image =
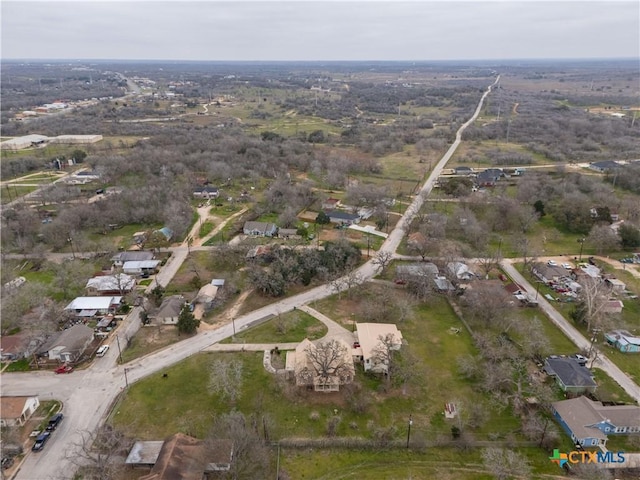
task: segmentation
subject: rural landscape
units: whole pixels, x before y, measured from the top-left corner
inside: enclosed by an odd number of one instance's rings
[[[1,296],[2,478],[102,480],[167,479],[491,479],[637,479],[640,474],[640,92],[637,61],[371,62],[226,62],[3,61],[1,75]]]

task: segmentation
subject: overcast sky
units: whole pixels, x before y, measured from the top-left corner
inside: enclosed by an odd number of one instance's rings
[[[158,2],[154,1],[55,1],[1,0],[1,54],[3,59],[156,59],[233,61],[306,60],[454,60],[556,58],[640,58],[640,5],[639,1],[479,1],[322,1],[221,1],[215,0]]]

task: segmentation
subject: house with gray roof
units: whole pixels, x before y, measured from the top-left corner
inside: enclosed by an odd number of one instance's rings
[[[587,447],[605,446],[609,435],[627,435],[640,433],[640,407],[633,405],[604,405],[600,402],[591,400],[583,395],[579,397],[552,403],[552,410],[555,417],[565,431],[575,443]]]
[[[268,237],[272,237],[276,235],[277,231],[277,226],[273,223],[250,221],[246,221],[243,227],[243,234],[251,236]]]
[[[57,360],[61,362],[74,362],[78,360],[94,339],[94,331],[89,327],[81,323],[72,326],[53,337],[48,341],[38,350],[37,354],[40,358],[46,356],[50,360]]]
[[[531,272],[540,280],[546,284],[559,281],[561,277],[566,277],[570,274],[566,269],[560,266],[550,266],[544,263],[539,262],[533,264],[531,268]]]
[[[334,210],[325,212],[329,218],[331,223],[334,223],[342,225],[347,225],[358,224],[361,219],[360,215],[348,213],[348,212],[337,210]]]
[[[550,357],[545,360],[544,370],[549,375],[555,377],[556,381],[563,391],[573,393],[595,392],[597,385],[590,370],[584,366],[580,365],[577,359],[570,357]]]
[[[185,304],[185,298],[181,295],[173,295],[163,299],[162,303],[156,313],[152,316],[158,323],[172,325],[177,324],[179,316]]]
[[[154,260],[154,253],[150,251],[141,251],[128,251],[120,252],[111,257],[112,262],[115,267],[122,267],[125,262],[132,261],[139,261]]]

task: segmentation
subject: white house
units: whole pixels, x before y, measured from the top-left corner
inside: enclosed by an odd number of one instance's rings
[[[37,396],[2,396],[0,399],[0,426],[4,427],[21,426],[30,418],[40,405],[39,400]]]
[[[276,235],[277,231],[277,226],[272,223],[261,222],[251,221],[246,221],[243,228],[243,233],[246,235],[266,237],[272,237]]]
[[[79,323],[61,332],[42,346],[37,353],[39,357],[47,356],[49,360],[57,360],[61,362],[76,362],[82,355],[94,338],[94,333],[93,329],[81,323]]]
[[[369,371],[386,373],[388,369],[388,365],[384,358],[380,353],[385,347],[384,343],[388,343],[391,350],[399,350],[402,344],[402,334],[395,324],[369,323],[356,323],[356,329],[359,347],[354,348],[354,355],[360,359],[363,363],[365,371]]]
[[[132,275],[153,274],[155,273],[158,266],[161,262],[160,260],[144,260],[142,261],[128,261],[124,263],[122,268],[124,273]]]
[[[97,314],[104,315],[115,312],[120,305],[122,298],[121,296],[88,296],[84,297],[77,297],[65,307],[65,310],[75,312],[75,315],[79,317],[91,317]]]
[[[106,275],[94,277],[88,280],[85,288],[88,295],[121,295],[132,291],[135,286],[136,282],[135,278],[124,273],[120,273],[113,275]]]

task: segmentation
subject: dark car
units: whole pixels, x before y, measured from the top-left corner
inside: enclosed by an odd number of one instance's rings
[[[45,431],[45,432],[37,436],[34,444],[32,448],[32,451],[39,451],[43,449],[46,443],[50,436],[50,432]]]
[[[55,430],[58,426],[64,417],[62,413],[57,413],[51,417],[45,430],[50,432]]]
[[[15,460],[11,457],[4,457],[3,459],[2,457],[1,464],[3,469],[7,469],[11,467],[13,465],[14,461]]]

